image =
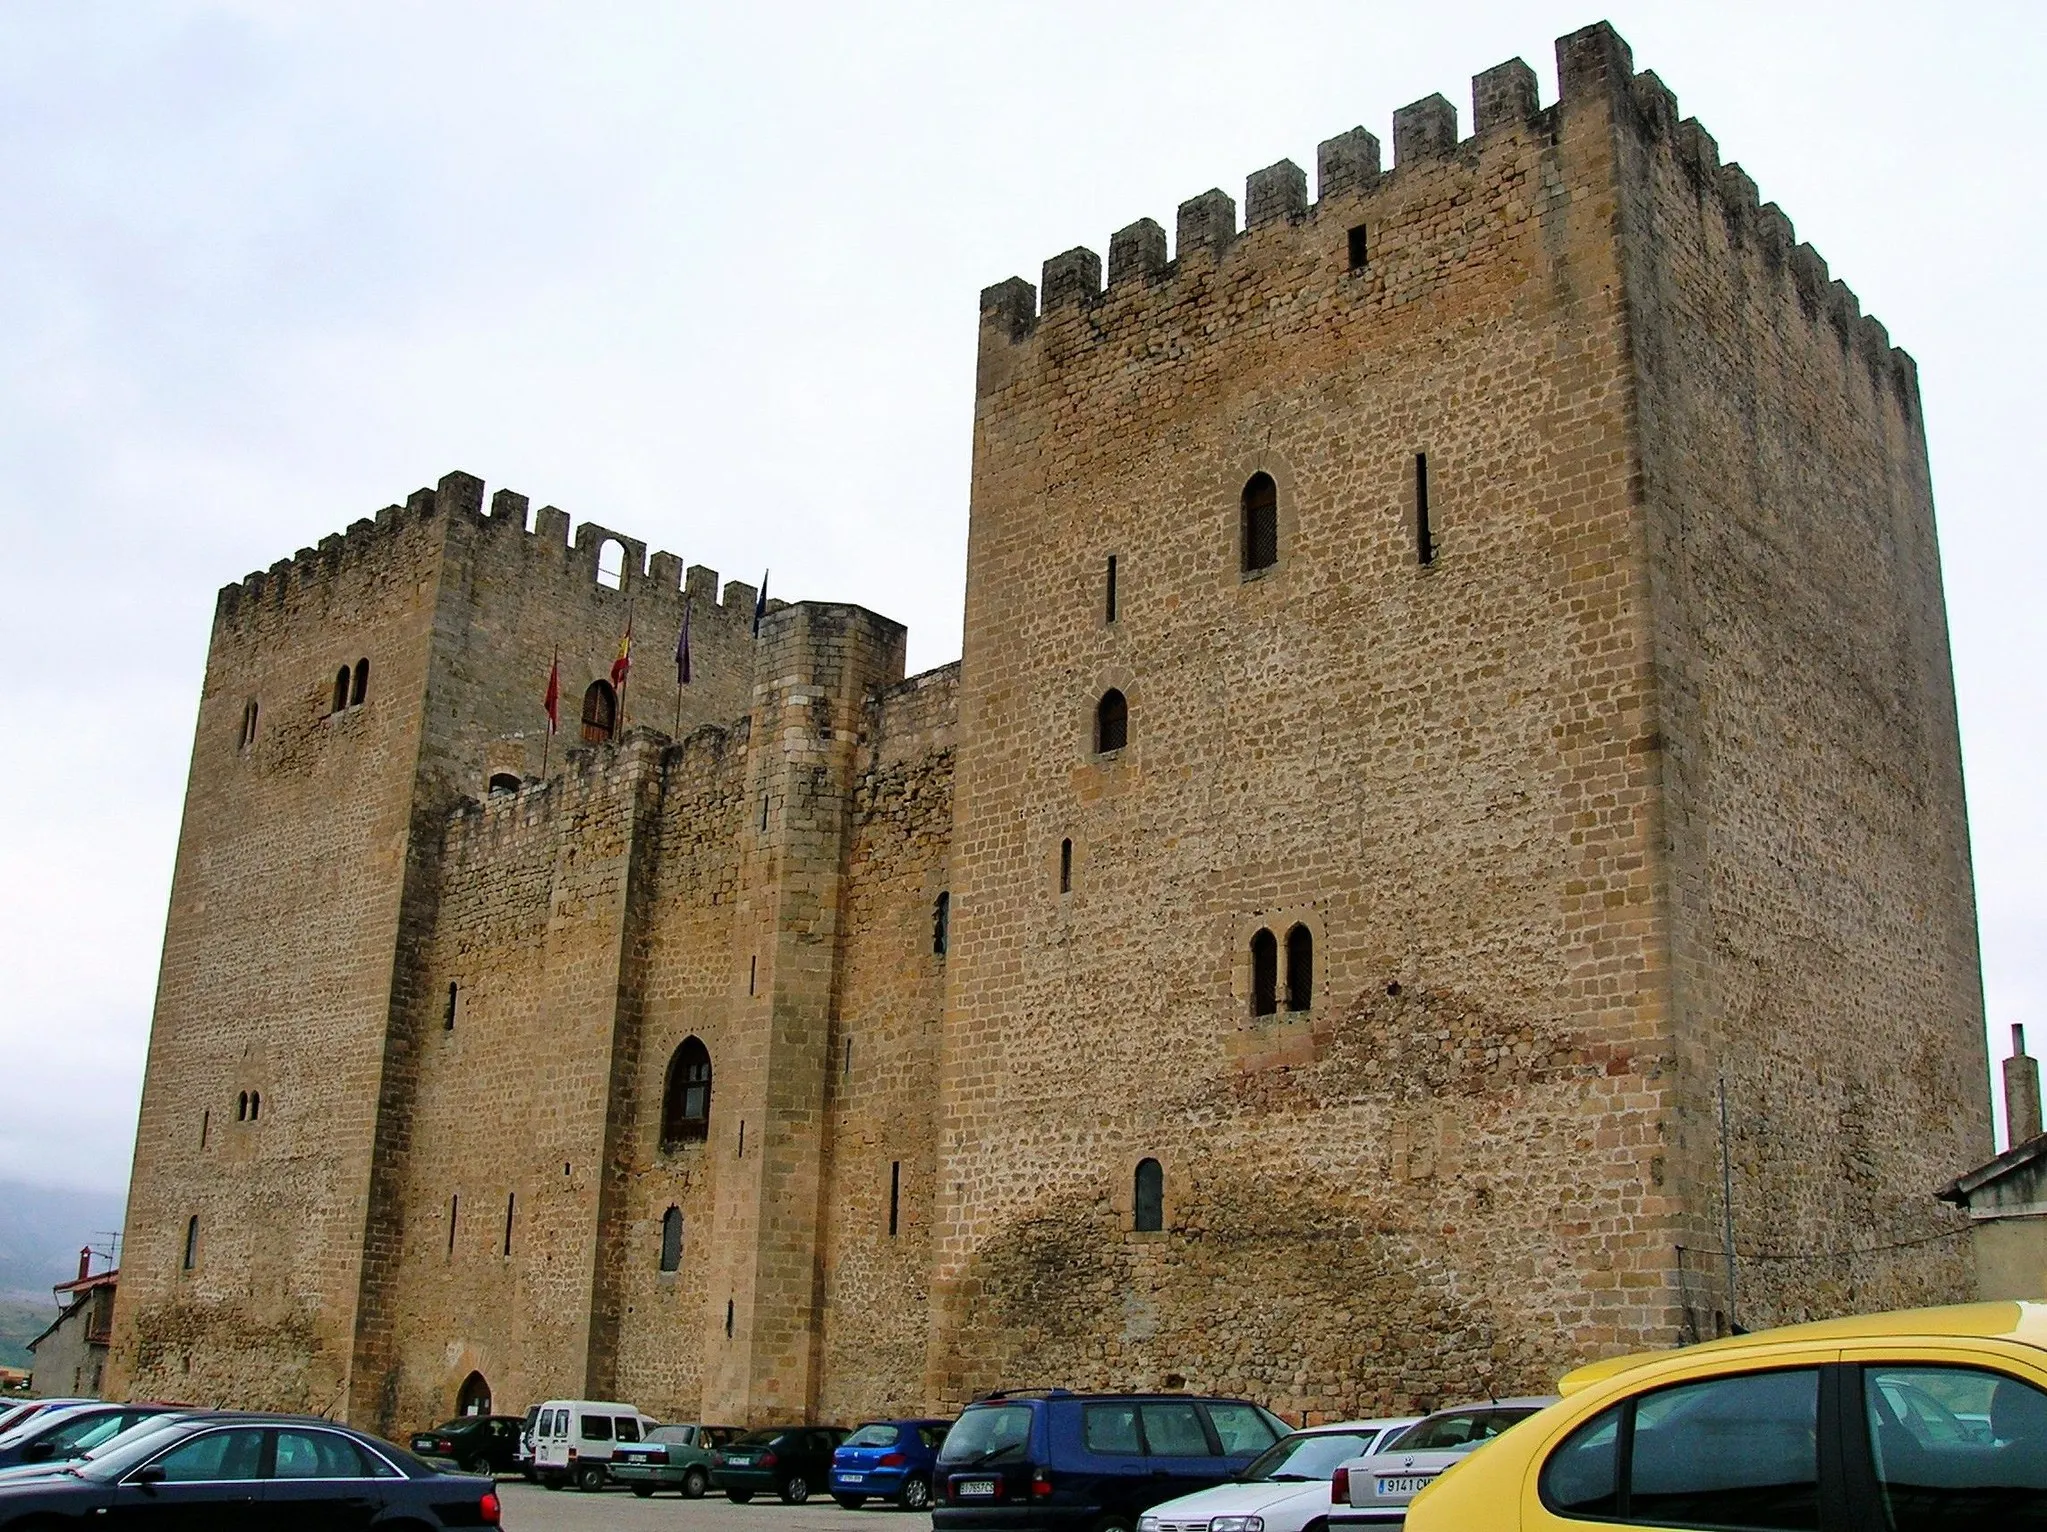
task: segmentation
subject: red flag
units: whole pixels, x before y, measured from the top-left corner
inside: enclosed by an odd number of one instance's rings
[[[558,651],[557,651],[549,674],[544,697],[544,708],[548,718],[548,726],[550,735],[558,730],[559,716],[560,684]]]
[[[610,678],[614,688],[624,688],[630,668],[630,653],[632,638],[632,619],[629,613],[627,627],[621,638],[616,656],[610,670]]]

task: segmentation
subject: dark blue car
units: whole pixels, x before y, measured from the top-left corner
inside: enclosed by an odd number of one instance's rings
[[[855,1509],[871,1498],[890,1500],[908,1510],[924,1510],[931,1505],[935,1459],[952,1423],[935,1418],[870,1422],[862,1425],[835,1450],[829,1484],[834,1499],[844,1508]]]
[[[933,1526],[939,1532],[1132,1532],[1142,1513],[1158,1503],[1229,1480],[1292,1428],[1255,1402],[1188,1395],[1100,1395],[1051,1390],[989,1395],[967,1406],[949,1434],[936,1462]]]

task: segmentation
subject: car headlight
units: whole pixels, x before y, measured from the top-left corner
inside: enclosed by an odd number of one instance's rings
[[[1140,1517],[1138,1524],[1138,1532],[1158,1532],[1158,1517],[1148,1514]]]
[[[1264,1532],[1264,1524],[1261,1516],[1254,1515],[1246,1516],[1223,1516],[1213,1518],[1209,1524],[1209,1532]]]

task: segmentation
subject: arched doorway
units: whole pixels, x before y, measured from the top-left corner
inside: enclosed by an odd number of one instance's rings
[[[491,1414],[491,1391],[487,1380],[478,1372],[471,1372],[464,1381],[458,1393],[456,1413],[462,1416],[481,1416]]]

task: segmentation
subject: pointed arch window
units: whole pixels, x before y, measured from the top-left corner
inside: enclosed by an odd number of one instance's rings
[[[663,1148],[672,1148],[686,1142],[704,1140],[708,1135],[712,1081],[712,1069],[707,1047],[692,1035],[678,1047],[671,1059],[664,1091],[661,1140]]]
[[[1270,475],[1261,471],[1253,475],[1244,487],[1241,497],[1241,533],[1242,571],[1256,574],[1277,564],[1278,550],[1277,502],[1276,484]]]
[[[1312,933],[1304,924],[1296,924],[1289,929],[1286,939],[1286,1007],[1289,1012],[1303,1012],[1312,1009],[1314,991],[1313,958],[1314,941]]]
[[[609,682],[600,678],[586,690],[582,711],[582,738],[585,743],[603,744],[610,741],[615,733],[617,713],[617,694]]]
[[[247,750],[256,739],[259,708],[257,699],[251,698],[245,704],[238,744],[238,749]]]
[[[665,1212],[662,1223],[659,1269],[661,1273],[674,1273],[678,1271],[681,1263],[683,1250],[683,1216],[678,1206],[671,1205]]]
[[[334,683],[331,712],[339,714],[347,709],[352,677],[350,668],[344,664],[337,671]]]
[[[1148,1157],[1139,1161],[1134,1174],[1133,1227],[1138,1232],[1157,1232],[1163,1229],[1163,1168],[1157,1159]]]
[[[1255,1017],[1273,1015],[1277,1009],[1278,967],[1278,944],[1270,929],[1261,928],[1251,938],[1252,984],[1252,1013]]]
[[[366,657],[359,659],[354,668],[350,702],[350,706],[361,706],[366,698],[370,672],[370,663]]]
[[[1103,694],[1098,703],[1096,713],[1096,753],[1105,754],[1125,749],[1128,736],[1128,705],[1124,694],[1119,689],[1111,688]]]

